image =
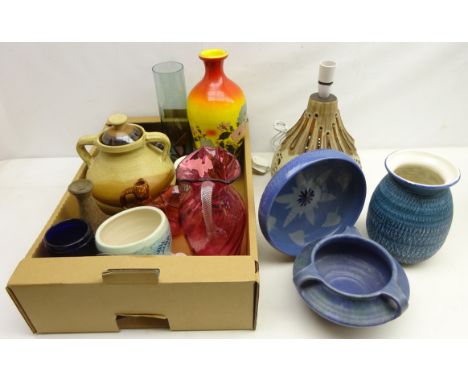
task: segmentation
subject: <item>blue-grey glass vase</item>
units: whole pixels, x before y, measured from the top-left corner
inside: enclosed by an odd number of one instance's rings
[[[173,61],[168,61],[156,64],[152,68],[154,81],[158,103],[159,115],[161,119],[162,127],[161,131],[167,135],[171,141],[171,157],[174,161],[178,158],[187,155],[193,151],[193,140],[187,116],[187,100],[184,69],[183,64]]]
[[[453,215],[453,204],[451,192],[449,188],[459,181],[460,175],[458,169],[442,158],[429,153],[410,150],[402,150],[391,154],[387,158],[385,163],[388,173],[378,185],[371,198],[366,223],[369,237],[383,246],[402,264],[416,264],[433,256],[441,247],[445,241],[449,232]],[[439,176],[441,180],[439,184],[427,184],[405,178],[397,174],[399,168],[409,165],[421,169],[415,176],[421,176],[428,167]]]

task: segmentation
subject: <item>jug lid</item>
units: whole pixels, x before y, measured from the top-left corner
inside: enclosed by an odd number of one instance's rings
[[[291,256],[297,256],[306,245],[330,235],[340,233],[356,222],[362,210],[366,194],[366,182],[362,171],[356,162],[349,156],[339,151],[328,149],[320,149],[302,154],[291,160],[276,173],[267,185],[262,195],[258,213],[261,231],[270,244],[280,251]]]
[[[108,126],[99,138],[101,143],[108,146],[120,146],[129,144],[134,142],[140,139],[143,134],[143,130],[134,124],[128,123],[128,119],[127,115],[123,114],[112,114],[108,119],[106,125]]]

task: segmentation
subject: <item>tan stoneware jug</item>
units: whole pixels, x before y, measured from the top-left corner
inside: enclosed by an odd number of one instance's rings
[[[94,184],[93,195],[99,207],[107,214],[114,214],[124,209],[144,204],[144,202],[152,199],[169,186],[175,175],[173,164],[168,155],[171,145],[169,139],[165,134],[158,132],[146,132],[141,126],[127,122],[127,116],[123,114],[115,114],[110,116],[107,122],[107,126],[100,134],[84,136],[79,139],[76,146],[78,154],[88,166],[86,178]],[[88,145],[94,145],[96,149],[91,153],[84,147]]]

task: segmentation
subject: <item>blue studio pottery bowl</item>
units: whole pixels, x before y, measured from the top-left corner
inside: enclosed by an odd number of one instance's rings
[[[407,309],[409,297],[409,284],[405,273],[396,260],[380,245],[370,240],[362,238],[352,227],[342,234],[330,236],[314,244],[308,245],[296,259],[293,271],[295,285],[301,297],[311,309],[324,318],[337,324],[352,327],[365,327],[379,325],[397,318]]]
[[[275,174],[264,190],[259,207],[259,220],[261,231],[270,244],[281,252],[291,256],[298,256],[306,245],[333,234],[341,233],[348,227],[354,225],[363,207],[366,194],[366,183],[362,171],[356,162],[347,155],[335,150],[321,149],[302,154],[291,160]]]

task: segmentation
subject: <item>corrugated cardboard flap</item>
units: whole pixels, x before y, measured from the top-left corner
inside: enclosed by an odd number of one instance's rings
[[[56,258],[27,258],[21,261],[9,281],[9,285],[42,285],[65,284],[81,284],[86,283],[99,284],[103,282],[102,277],[103,273],[111,269],[125,270],[120,273],[127,273],[129,277],[137,278],[141,275],[155,269],[159,269],[158,283],[213,282],[233,282],[258,281],[258,276],[255,259],[249,256],[215,256],[211,257],[193,256],[167,256],[162,257],[150,256],[98,256],[94,257]]]

